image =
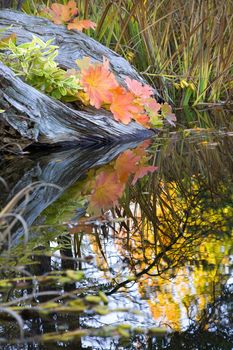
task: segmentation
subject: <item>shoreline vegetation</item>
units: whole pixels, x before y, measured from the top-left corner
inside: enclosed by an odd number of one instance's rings
[[[100,1],[81,0],[76,1],[80,19],[87,19],[97,24],[95,30],[87,29],[86,33],[123,56],[146,78],[149,84],[157,88],[166,101],[179,107],[188,105],[211,104],[231,104],[233,91],[233,49],[232,45],[233,39],[232,27],[233,23],[233,3],[229,0],[223,1],[199,1],[193,0],[187,1],[183,0],[175,1],[166,0],[160,1],[140,0]],[[53,1],[26,0],[22,6],[22,10],[28,14],[41,15],[45,6],[51,6]],[[58,4],[67,4],[67,1],[63,0]]]

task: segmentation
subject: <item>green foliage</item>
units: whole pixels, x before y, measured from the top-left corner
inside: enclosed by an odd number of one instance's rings
[[[55,60],[58,53],[58,47],[54,45],[51,45],[53,38],[45,42],[34,36],[32,41],[17,46],[16,43],[10,40],[6,48],[10,50],[10,55],[1,54],[0,59],[14,71],[18,75],[24,77],[25,81],[29,84],[49,95],[50,95],[57,99],[70,100],[78,100],[77,92],[80,87],[77,77],[73,75],[68,76],[67,72],[59,67]]]

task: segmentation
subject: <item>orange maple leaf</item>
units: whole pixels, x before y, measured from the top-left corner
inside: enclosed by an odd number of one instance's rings
[[[138,113],[142,112],[142,110],[141,106],[140,106],[134,102],[134,97],[132,93],[128,92],[123,88],[121,87],[117,87],[116,89],[112,90],[112,99],[110,107],[110,109],[113,114],[115,120],[120,121],[125,124],[127,124],[134,118],[134,114],[138,114]]]
[[[133,151],[129,150],[127,150],[118,157],[115,163],[114,169],[115,167],[117,175],[117,176],[119,180],[121,183],[125,183],[128,179],[128,178],[131,174],[135,173],[138,167],[138,162],[140,159],[140,157],[136,155],[135,154]]]
[[[136,114],[135,116],[134,114],[134,119],[140,124],[147,128],[151,127],[150,126],[150,117],[149,119],[148,115],[144,114]]]
[[[125,81],[130,92],[134,94],[136,97],[143,98],[143,99],[148,98],[153,95],[153,89],[148,85],[147,84],[143,85],[139,82],[137,80],[131,79],[128,76],[125,80]]]
[[[84,88],[84,90],[88,95],[90,99],[90,104],[98,109],[102,106],[100,105],[104,103],[106,104],[111,103],[112,99],[112,94],[111,89],[117,88],[118,84],[113,73],[106,69],[105,65],[94,65],[85,70],[81,71],[81,77],[80,81]]]
[[[81,31],[84,29],[90,29],[88,28],[95,29],[97,24],[89,20],[79,20],[76,18],[69,23],[68,22],[67,28],[68,30],[75,29]]]
[[[55,3],[54,2],[51,6],[51,9],[48,9],[48,12],[51,16],[52,21],[56,24],[62,24],[66,23],[72,19],[73,17],[78,15],[78,11],[79,12],[75,1],[69,1],[66,5]]]
[[[118,200],[124,191],[125,185],[119,182],[117,176],[116,172],[109,172],[103,171],[99,173],[99,174],[96,178],[96,180],[94,186],[93,191],[90,198],[90,206],[94,208],[100,208],[107,209],[117,203]]]

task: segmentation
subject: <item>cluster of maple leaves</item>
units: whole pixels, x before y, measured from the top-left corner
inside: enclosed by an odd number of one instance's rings
[[[150,86],[131,79],[127,77],[125,80],[125,87],[121,86],[117,81],[109,66],[109,62],[105,57],[102,64],[91,64],[90,59],[86,57],[82,60],[76,61],[80,69],[80,75],[77,75],[79,83],[81,87],[78,92],[78,96],[84,104],[93,106],[98,109],[102,107],[111,111],[115,120],[127,124],[134,120],[145,127],[149,127],[153,126],[158,127],[162,126],[163,122],[164,117],[173,125],[176,118],[172,111],[171,107],[167,103],[159,104],[153,97],[153,90]],[[90,28],[95,29],[96,24],[89,20],[81,20],[78,18],[79,12],[75,1],[69,1],[66,5],[53,3],[50,8],[46,8],[45,12],[50,19],[56,24],[65,24],[70,31],[72,29],[81,30]],[[73,70],[69,70],[68,74],[73,74]]]
[[[85,98],[88,103],[98,109],[102,107],[111,111],[115,120],[119,121],[125,124],[127,124],[133,119],[146,127],[150,127],[150,117],[157,116],[161,118],[158,114],[161,106],[152,96],[153,95],[153,91],[151,87],[147,85],[143,85],[136,80],[133,80],[127,77],[125,80],[126,88],[120,85],[117,81],[114,74],[110,71],[109,62],[105,57],[102,64],[91,64],[90,59],[86,57],[85,59],[76,61],[80,69],[80,83],[85,93]]]
[[[97,171],[94,178],[89,180],[85,187],[90,191],[91,191],[89,199],[89,211],[97,214],[101,207],[102,209],[106,210],[117,204],[125,189],[127,183],[135,185],[138,180],[149,173],[156,171],[158,167],[152,165],[148,165],[149,158],[146,152],[146,149],[151,142],[147,140],[133,150],[128,150],[119,155],[117,159],[102,170]]]
[[[85,19],[79,19],[79,10],[76,4],[76,2],[71,0],[66,4],[53,3],[50,8],[46,8],[42,11],[42,15],[44,14],[49,18],[56,24],[63,24],[67,25],[67,29],[69,30],[74,29],[81,31],[84,29],[90,29],[88,28],[95,29],[97,25],[93,22],[89,20]]]

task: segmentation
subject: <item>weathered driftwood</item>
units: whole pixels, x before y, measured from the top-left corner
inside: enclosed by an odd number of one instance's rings
[[[133,122],[126,126],[114,120],[110,112],[88,108],[82,110],[76,110],[39,92],[23,82],[19,78],[14,75],[12,71],[0,63],[0,108],[7,110],[1,117],[6,122],[19,132],[21,136],[34,142],[47,143],[53,144],[65,141],[76,142],[102,142],[117,141],[121,142],[138,138],[147,138],[151,136],[152,132]],[[45,41],[54,37],[54,44],[59,45],[59,53],[57,60],[60,65],[65,68],[69,68],[76,67],[75,60],[82,57],[87,56],[91,57],[92,61],[102,61],[103,56],[108,58],[111,64],[111,68],[115,73],[119,81],[123,82],[125,75],[143,82],[144,80],[137,72],[127,61],[117,54],[84,34],[79,32],[69,31],[63,26],[54,25],[48,20],[38,17],[30,16],[11,10],[0,11],[0,29],[7,28],[5,34],[16,33],[18,43],[29,41],[32,39],[32,35],[36,35]]]
[[[103,110],[77,111],[58,101],[47,96],[23,82],[20,78],[16,77],[12,71],[0,62],[0,108],[6,109],[6,113],[2,114],[6,121],[19,132],[22,136],[37,142],[46,143],[57,143],[67,141],[74,143],[86,142],[98,142],[119,141],[123,138],[124,142],[133,138],[137,138],[149,137],[150,131],[146,130],[136,123],[132,123],[128,126],[117,122],[111,117],[111,114]]]

